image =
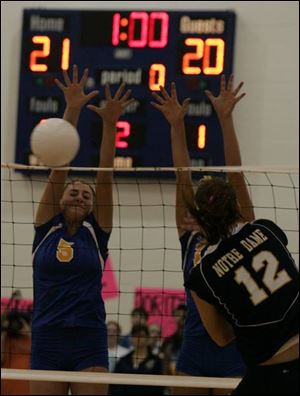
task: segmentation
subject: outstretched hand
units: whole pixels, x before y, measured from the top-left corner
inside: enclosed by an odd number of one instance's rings
[[[123,111],[128,105],[132,103],[135,99],[128,99],[131,93],[131,90],[127,90],[125,94],[122,96],[126,83],[122,83],[119,87],[114,96],[112,98],[110,88],[108,84],[105,85],[105,93],[106,101],[103,107],[99,107],[92,105],[86,106],[91,110],[95,112],[106,122],[113,123],[117,122]]]
[[[150,102],[153,107],[154,107],[163,113],[167,120],[172,126],[181,121],[182,121],[188,109],[190,99],[188,98],[183,101],[182,104],[179,103],[177,97],[176,86],[173,81],[171,84],[171,95],[168,94],[164,87],[160,86],[161,96],[154,92],[152,94],[158,103],[154,102]]]
[[[209,90],[204,91],[211,102],[215,110],[219,117],[230,117],[235,106],[246,94],[242,93],[241,95],[237,96],[240,90],[244,83],[240,82],[238,86],[233,90],[233,75],[230,76],[226,86],[225,76],[222,75],[220,83],[220,92],[218,96],[214,96]]]
[[[88,76],[88,69],[86,68],[80,81],[78,83],[78,69],[77,65],[73,65],[73,77],[72,82],[67,72],[63,70],[63,76],[65,85],[57,79],[54,80],[57,86],[63,91],[67,106],[67,107],[76,109],[80,109],[89,101],[99,93],[99,91],[95,90],[87,94],[84,93],[84,89]]]
[[[181,223],[180,225],[182,229],[182,230],[190,232],[199,231],[201,229],[195,218],[188,212],[186,212],[185,216],[181,219]]]

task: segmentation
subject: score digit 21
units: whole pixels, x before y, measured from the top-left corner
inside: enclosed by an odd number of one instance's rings
[[[100,89],[100,100],[104,100],[102,87],[108,82],[113,92],[123,80],[131,88],[138,105],[127,110],[119,121],[116,143],[118,157],[131,158],[125,162],[139,166],[169,166],[172,162],[167,132],[163,134],[161,130],[166,128],[163,117],[148,103],[152,100],[151,91],[159,91],[161,85],[168,90],[173,80],[176,84],[179,101],[190,96],[191,102],[186,118],[187,140],[192,161],[214,165],[222,165],[224,161],[222,135],[216,116],[204,91],[208,89],[218,94],[221,74],[228,76],[232,73],[235,23],[235,14],[230,11],[194,11],[138,10],[69,10],[30,9],[24,10],[23,21],[20,84],[20,92],[24,94],[19,101],[18,136],[24,134],[28,137],[28,132],[23,131],[25,125],[32,129],[41,118],[61,116],[64,106],[64,98],[53,82],[53,78],[61,78],[62,71],[69,71],[73,64],[77,64],[81,73],[85,67],[89,67],[89,76],[85,90]],[[95,143],[93,147],[81,146],[77,166],[85,166],[89,155],[88,150],[95,152]],[[83,112],[80,120],[85,126],[85,130],[91,125],[91,135],[96,134],[90,112]],[[22,136],[21,142],[17,141],[17,158],[24,163],[22,148],[28,144]]]

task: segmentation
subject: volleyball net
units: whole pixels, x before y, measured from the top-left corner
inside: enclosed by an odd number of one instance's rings
[[[107,315],[107,322],[112,321],[119,323],[121,335],[130,334],[132,323],[132,309],[141,307],[148,313],[147,324],[157,324],[156,344],[158,347],[175,332],[178,324],[176,309],[185,305],[185,298],[181,265],[181,253],[175,219],[176,181],[174,175],[174,168],[137,168],[133,169],[114,169],[113,195],[114,199],[113,229],[109,242],[109,257],[106,263],[103,279],[103,294]],[[18,331],[21,322],[29,325],[21,330],[30,332],[30,316],[32,312],[33,289],[32,278],[32,259],[31,255],[34,232],[34,217],[47,181],[47,168],[12,164],[1,164],[1,171],[1,236],[1,324],[3,329],[7,329],[9,317],[15,320],[9,325],[17,327],[12,331]],[[298,221],[299,199],[298,168],[226,167],[191,168],[195,187],[203,175],[217,175],[222,177],[231,172],[241,172],[248,187],[256,218],[266,218],[273,221],[284,230],[288,238],[288,249],[299,266],[299,225]],[[69,181],[80,179],[95,186],[97,168],[70,168]],[[2,375],[11,378],[19,379],[17,371],[11,372],[11,363],[15,354],[29,355],[30,351],[29,345],[27,350],[21,348],[21,352],[11,347],[6,354],[6,361]],[[227,386],[234,388],[236,384],[235,380]]]

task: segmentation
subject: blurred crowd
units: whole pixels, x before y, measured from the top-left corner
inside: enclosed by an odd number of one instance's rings
[[[148,323],[148,312],[142,307],[134,308],[131,313],[130,333],[123,335],[121,325],[116,321],[107,321],[109,364],[109,371],[117,373],[140,374],[164,374],[171,375],[175,374],[175,367],[181,344],[186,312],[186,306],[182,304],[174,309],[173,315],[176,326],[174,333],[168,337],[162,338],[162,329],[159,323]],[[9,301],[1,311],[1,367],[5,368],[30,369],[31,325],[32,309],[22,310],[17,306],[22,297],[17,289],[12,295]],[[109,394],[114,395],[133,394],[168,394],[168,389],[162,387],[146,386],[112,385],[109,389]],[[8,395],[29,394],[29,382],[16,380],[1,380],[1,395]]]

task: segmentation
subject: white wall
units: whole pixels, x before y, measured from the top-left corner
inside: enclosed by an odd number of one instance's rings
[[[13,162],[16,127],[22,9],[34,7],[85,9],[94,8],[136,8],[182,10],[208,9],[235,10],[237,17],[237,25],[234,68],[236,81],[244,80],[247,95],[235,113],[235,122],[244,165],[297,165],[299,156],[298,128],[299,86],[299,32],[298,1],[264,2],[203,1],[199,2],[163,1],[140,2],[46,1],[3,1],[1,5],[1,148],[2,162]],[[156,287],[181,287],[180,256],[174,220],[174,186],[166,185],[160,189],[159,185],[142,185],[139,192],[136,186],[120,185],[118,189],[119,195],[116,204],[136,203],[151,204],[166,204],[162,214],[162,207],[144,207],[142,212],[145,229],[131,230],[125,227],[136,225],[141,228],[141,211],[139,207],[130,209],[125,207],[115,211],[115,226],[124,225],[123,229],[116,228],[111,239],[111,251],[115,271],[126,269],[133,272],[117,272],[123,294],[121,300],[111,301],[107,306],[108,312],[130,313],[134,289],[142,280],[143,286]],[[10,177],[22,179],[15,183],[2,182],[2,199],[14,200],[15,204],[1,202],[3,220],[14,224],[2,223],[2,252],[2,263],[11,264],[2,268],[2,287],[13,283],[15,287],[27,286],[23,291],[24,295],[30,297],[32,293],[30,247],[33,234],[32,222],[33,216],[32,198],[38,200],[41,193],[42,183],[35,184],[32,193],[30,181],[12,173]],[[276,220],[286,229],[298,229],[295,212],[274,213],[274,209],[264,211],[257,209],[257,214]],[[253,199],[264,198],[265,202],[256,200],[256,206],[274,206],[271,188],[256,187],[257,191],[253,191]],[[276,200],[284,201],[283,206],[299,207],[290,188],[283,193],[278,191]],[[290,232],[290,247],[297,257],[297,234]],[[122,315],[121,319],[125,332],[129,329],[129,318]],[[146,251],[151,247],[162,248],[156,251]],[[9,291],[5,286],[2,291],[6,296]],[[137,251],[125,250],[135,246]],[[157,268],[157,273],[146,272]],[[9,175],[4,171],[2,179]],[[164,228],[165,224],[172,228]]]

